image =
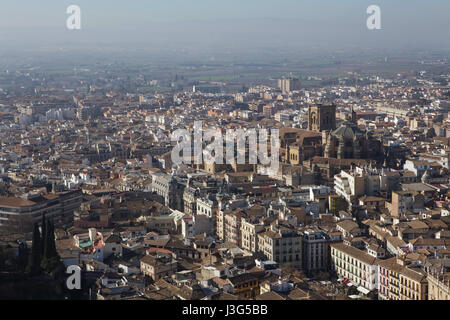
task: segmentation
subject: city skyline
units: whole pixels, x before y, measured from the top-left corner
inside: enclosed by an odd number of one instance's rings
[[[315,307],[314,301],[356,301],[347,309],[368,301],[415,301],[450,300],[450,39],[449,1],[437,0],[322,1],[270,0],[154,0],[150,1],[86,0],[24,0],[18,3],[2,1],[0,10],[0,300],[84,300],[145,301],[146,312],[163,311],[165,316],[231,318],[241,315],[273,318],[286,315],[290,307],[298,317],[306,304],[321,316],[326,308],[337,314],[336,308]],[[128,320],[138,314],[124,309]]]

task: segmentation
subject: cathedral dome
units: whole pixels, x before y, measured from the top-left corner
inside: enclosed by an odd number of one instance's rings
[[[330,133],[337,138],[341,137],[345,139],[352,139],[356,136],[357,137],[366,135],[365,134],[365,132],[360,129],[357,124],[354,123],[350,121],[345,121],[340,127]]]

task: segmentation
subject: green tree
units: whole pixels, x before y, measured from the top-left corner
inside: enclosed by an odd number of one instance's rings
[[[48,234],[47,239],[47,256],[48,258],[52,258],[58,255],[57,253],[55,239],[54,227],[53,223],[49,223],[47,229]]]
[[[41,230],[41,254],[44,255],[45,243],[45,239],[47,235],[46,222],[45,214],[42,215]]]
[[[40,263],[41,261],[41,235],[39,230],[39,226],[36,222],[34,225],[32,241],[32,247],[31,252],[29,256],[29,261],[28,265],[26,269],[27,274],[32,275],[30,276],[38,275],[41,271]]]
[[[61,260],[59,255],[56,249],[55,237],[54,232],[54,226],[51,222],[47,220],[47,224],[46,231],[47,234],[45,238],[45,251],[44,249],[45,262],[42,266],[47,272],[51,272],[61,264]]]
[[[45,218],[45,214],[44,213],[42,217],[41,230],[41,266],[44,270],[46,267],[47,261],[46,257],[46,253],[45,253],[47,245],[47,240],[46,240],[48,235],[47,232],[47,222]]]

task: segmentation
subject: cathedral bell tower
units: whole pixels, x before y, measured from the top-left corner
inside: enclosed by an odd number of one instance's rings
[[[336,129],[336,107],[334,104],[330,105],[316,104],[318,105],[310,105],[308,109],[308,130],[313,131],[319,132],[326,131],[331,131]]]

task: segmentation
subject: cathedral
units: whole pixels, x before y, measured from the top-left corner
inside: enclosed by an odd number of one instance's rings
[[[333,131],[325,133],[323,142],[325,146],[324,151],[324,157],[328,158],[347,159],[376,159],[383,155],[381,148],[381,143],[370,134],[372,133],[361,130],[355,122],[347,120],[340,127]]]
[[[382,147],[381,142],[373,137],[371,133],[360,129],[356,122],[356,113],[352,109],[351,118],[343,122],[339,128],[335,128],[336,120],[335,105],[317,105],[309,107],[309,121],[308,126],[310,130],[322,132],[323,157],[327,158],[348,159],[377,159],[383,156]]]
[[[326,133],[323,142],[325,146],[324,151],[324,157],[342,159],[377,159],[383,156],[382,147],[381,142],[372,136],[371,132],[360,129],[356,122],[356,114],[352,108],[351,119],[347,120],[337,129]]]

